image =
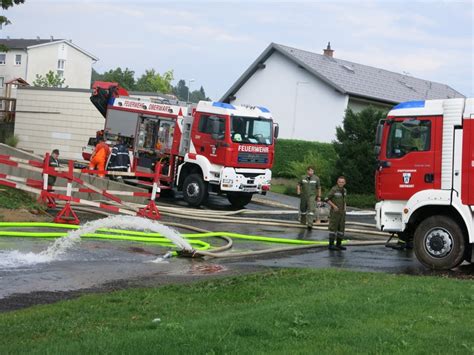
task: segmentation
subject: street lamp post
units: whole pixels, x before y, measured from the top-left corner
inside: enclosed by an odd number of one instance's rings
[[[309,84],[309,82],[305,81],[297,81],[296,84],[295,96],[294,105],[293,120],[292,129],[291,138],[294,138],[296,124],[296,120],[297,114],[296,116],[297,110],[297,105],[298,93],[298,89],[300,84]]]
[[[195,79],[189,79],[188,82],[188,89],[187,102],[189,102],[190,96],[190,89],[191,83],[195,81]]]

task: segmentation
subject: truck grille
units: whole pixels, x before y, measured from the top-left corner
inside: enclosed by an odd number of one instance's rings
[[[263,172],[251,173],[247,172],[243,172],[237,171],[238,174],[242,175],[247,178],[251,178],[251,179],[261,175],[265,175],[264,174]]]
[[[238,162],[241,163],[251,163],[264,164],[268,163],[268,154],[263,154],[243,153],[239,153],[238,158]]]

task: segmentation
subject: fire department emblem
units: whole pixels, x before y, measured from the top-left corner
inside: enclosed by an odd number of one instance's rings
[[[409,184],[411,179],[411,173],[403,173],[403,180],[404,184]]]

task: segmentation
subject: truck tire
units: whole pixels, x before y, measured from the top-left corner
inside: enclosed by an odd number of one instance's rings
[[[183,186],[183,192],[184,200],[191,206],[198,206],[206,202],[208,195],[208,187],[207,182],[205,182],[200,174],[191,174],[184,179]]]
[[[247,205],[251,200],[253,195],[252,193],[236,192],[227,192],[227,197],[233,208],[240,209]]]
[[[414,245],[415,253],[419,261],[424,265],[430,268],[440,270],[446,270],[454,268],[462,263],[466,245],[465,240],[460,226],[452,219],[443,215],[433,215],[422,222],[415,231],[414,238]]]

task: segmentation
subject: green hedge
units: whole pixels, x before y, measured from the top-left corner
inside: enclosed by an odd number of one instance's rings
[[[316,169],[316,173],[321,179],[322,184],[326,186],[331,184],[331,177],[333,174],[337,155],[331,143],[325,143],[309,141],[284,139],[278,139],[276,143],[275,152],[275,159],[272,170],[273,177],[295,178],[304,174],[307,166],[312,164]]]
[[[303,162],[305,157],[311,152],[316,155],[319,155],[332,161],[336,160],[337,155],[332,144],[330,143],[324,143],[311,141],[284,139],[277,139],[275,147],[275,159],[272,170],[274,177],[293,177],[289,174],[290,164],[293,161]]]

